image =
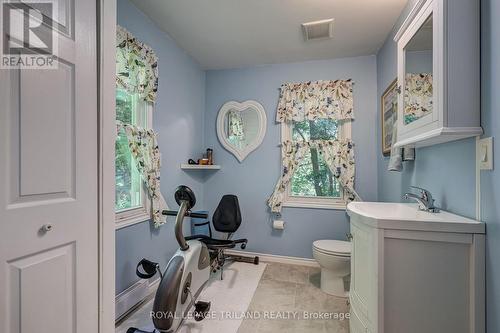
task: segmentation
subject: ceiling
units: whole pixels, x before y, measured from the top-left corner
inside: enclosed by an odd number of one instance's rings
[[[407,0],[131,0],[134,4],[154,21],[160,28],[166,32],[205,69],[215,69],[234,68],[266,64],[359,56],[375,54],[381,46],[398,18]],[[334,39],[305,42],[301,28],[301,23],[334,18]]]

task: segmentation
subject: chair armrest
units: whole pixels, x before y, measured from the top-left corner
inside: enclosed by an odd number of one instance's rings
[[[214,249],[212,250],[221,249],[229,249],[234,248],[236,244],[233,242],[225,244],[206,244],[208,249]]]

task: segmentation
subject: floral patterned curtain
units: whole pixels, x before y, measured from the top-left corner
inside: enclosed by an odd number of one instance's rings
[[[153,221],[156,228],[165,223],[165,218],[163,218],[161,213],[163,209],[167,209],[166,203],[160,191],[160,178],[161,156],[157,142],[157,135],[153,129],[144,129],[137,126],[118,122],[117,125],[117,131],[124,130],[128,140],[130,149],[140,173],[148,190],[148,194],[151,199]]]
[[[361,199],[354,188],[355,172],[354,145],[351,140],[344,140],[340,141],[336,140],[336,141],[321,141],[317,143],[320,152],[323,156],[326,164],[332,173],[334,177],[338,180],[344,191],[344,197],[347,202]]]
[[[157,58],[153,50],[148,46],[139,41],[129,32],[121,26],[117,26],[116,45],[116,83],[117,87],[122,88],[133,94],[137,93],[147,102],[155,103],[158,84],[158,73]]]
[[[347,80],[323,81],[296,83],[286,83],[281,86],[276,121],[279,122],[298,122],[306,120],[314,120],[320,118],[326,118],[338,120],[353,120],[353,83],[351,79]]]
[[[282,172],[279,180],[275,187],[274,192],[268,200],[268,204],[272,212],[280,212],[287,187],[291,180],[297,168],[307,152],[304,145],[298,143],[296,144],[290,141],[282,142]]]
[[[323,156],[326,163],[333,175],[339,182],[343,189],[346,201],[352,201],[360,198],[354,189],[355,164],[353,148],[354,145],[351,140],[314,140],[307,142],[303,141],[299,142],[285,141],[282,145],[282,173],[272,195],[268,200],[268,204],[272,212],[280,212],[281,210],[286,189],[292,178],[297,168],[310,148],[316,148]]]
[[[426,73],[410,73],[406,75],[405,81],[404,102],[404,123],[408,124],[432,112],[433,104],[433,78],[432,74]]]

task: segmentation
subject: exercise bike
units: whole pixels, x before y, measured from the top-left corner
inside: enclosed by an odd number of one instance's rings
[[[182,232],[183,221],[185,216],[201,218],[208,218],[207,214],[190,212],[196,202],[195,195],[188,186],[179,186],[175,193],[175,200],[180,206],[179,211],[173,211],[167,210],[163,211],[164,215],[176,216],[175,229],[175,236],[180,248],[170,260],[163,274],[158,264],[145,259],[141,260],[137,266],[136,273],[141,278],[148,279],[159,273],[161,281],[156,293],[151,315],[155,330],[148,332],[132,327],[128,329],[126,333],[153,333],[157,331],[164,333],[175,333],[194,304],[194,320],[199,321],[204,319],[210,308],[210,302],[198,301],[196,300],[210,276],[211,266],[210,254],[206,245],[196,239],[186,240]]]

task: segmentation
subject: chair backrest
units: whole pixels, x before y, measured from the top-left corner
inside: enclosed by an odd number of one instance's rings
[[[239,227],[241,223],[241,213],[237,196],[235,195],[224,195],[220,201],[213,215],[212,223],[216,231],[223,232],[232,233],[236,231]]]

